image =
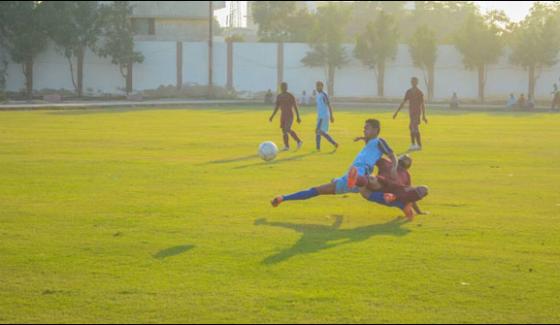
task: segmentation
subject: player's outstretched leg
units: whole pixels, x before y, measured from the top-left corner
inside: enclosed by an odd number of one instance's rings
[[[271,202],[272,207],[276,207],[285,201],[300,200],[305,200],[321,195],[330,195],[335,194],[336,186],[334,182],[332,183],[326,184],[306,190],[287,195],[279,196],[275,197]]]

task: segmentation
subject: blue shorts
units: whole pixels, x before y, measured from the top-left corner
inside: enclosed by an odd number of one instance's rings
[[[322,131],[326,133],[328,133],[329,127],[329,118],[327,117],[319,117],[317,121],[317,131],[321,130]]]
[[[354,188],[349,188],[347,184],[348,179],[348,175],[346,173],[344,176],[334,179],[334,181],[336,186],[335,190],[335,194],[354,193],[359,193],[361,189],[357,186],[352,187]],[[364,168],[358,168],[358,173],[360,176],[367,175],[369,174],[367,170]]]
[[[336,194],[353,193],[359,193],[360,191],[359,187],[357,186],[356,186],[352,188],[348,188],[347,182],[348,180],[347,175],[342,176],[344,177],[337,178],[334,180],[336,187],[335,192]]]
[[[368,200],[383,205],[390,207],[394,207],[398,208],[402,210],[404,208],[404,204],[400,201],[396,201],[389,203],[385,202],[384,196],[384,192],[373,192],[370,196]]]

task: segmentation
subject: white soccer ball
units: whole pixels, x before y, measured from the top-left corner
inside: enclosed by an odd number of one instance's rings
[[[273,142],[269,141],[265,142],[264,142],[259,145],[258,154],[263,160],[268,161],[273,160],[276,156],[278,152],[278,148],[277,147]]]

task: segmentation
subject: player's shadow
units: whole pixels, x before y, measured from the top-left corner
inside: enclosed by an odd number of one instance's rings
[[[297,255],[314,253],[322,250],[353,243],[364,241],[374,236],[381,235],[403,236],[408,234],[410,230],[400,227],[408,222],[406,219],[396,218],[386,223],[364,226],[351,229],[339,229],[343,221],[343,216],[339,215],[334,215],[335,219],[332,225],[303,224],[299,224],[280,222],[269,222],[264,218],[255,220],[255,225],[264,225],[291,229],[302,234],[302,237],[291,247],[283,250],[264,259],[262,263],[268,265],[277,264]]]
[[[178,245],[180,246],[175,246],[165,249],[164,249],[153,255],[153,257],[157,259],[162,260],[166,258],[182,254],[194,248],[196,246],[192,245]]]
[[[250,167],[267,166],[271,166],[276,164],[280,164],[286,162],[292,161],[299,160],[308,156],[316,154],[316,152],[309,152],[311,153],[299,154],[284,158],[276,159],[271,161],[265,162],[267,161],[263,161],[256,163],[238,166],[233,168],[234,169],[242,169]]]
[[[232,162],[244,161],[259,158],[259,156],[255,154],[251,155],[244,156],[227,159],[225,159],[209,161],[202,165],[215,164],[233,163]]]

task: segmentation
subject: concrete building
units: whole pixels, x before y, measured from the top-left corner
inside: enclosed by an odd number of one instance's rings
[[[209,32],[208,24],[209,10],[209,1],[131,1],[130,3],[133,8],[133,12],[131,16],[136,41],[204,41],[208,40]],[[212,1],[213,5],[213,10],[219,10],[225,7],[225,1]]]

